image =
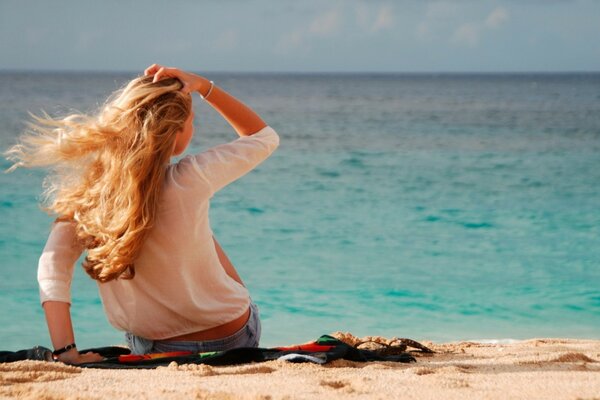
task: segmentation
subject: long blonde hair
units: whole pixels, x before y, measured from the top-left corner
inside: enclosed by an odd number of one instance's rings
[[[61,118],[40,117],[30,114],[35,121],[27,123],[28,129],[17,144],[4,153],[14,164],[9,171],[19,167],[52,167],[52,172],[46,180],[44,208],[48,213],[58,215],[57,221],[71,221],[75,223],[77,240],[88,252],[82,268],[94,279],[104,283],[117,278],[132,279],[136,272],[133,264],[154,221],[167,166],[173,151],[177,132],[181,131],[191,111],[191,96],[180,91],[183,83],[171,77],[152,84],[152,77],[138,77],[113,94],[94,118],[80,113]]]

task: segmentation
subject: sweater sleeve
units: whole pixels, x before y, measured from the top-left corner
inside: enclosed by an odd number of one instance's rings
[[[195,170],[209,185],[211,197],[225,186],[238,179],[253,169],[271,155],[279,145],[279,137],[276,131],[270,126],[266,126],[253,135],[241,137],[234,141],[213,147],[196,155],[188,156]]]
[[[70,289],[75,263],[81,254],[83,249],[76,244],[74,227],[71,223],[65,222],[59,222],[54,224],[51,231],[42,254],[39,260],[37,277],[39,285],[40,297],[41,304],[50,300],[71,303],[71,298]]]

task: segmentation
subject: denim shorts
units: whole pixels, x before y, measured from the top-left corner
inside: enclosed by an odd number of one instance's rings
[[[256,304],[250,301],[250,315],[248,320],[244,326],[234,334],[220,339],[201,341],[179,341],[153,340],[134,335],[129,332],[125,333],[126,342],[132,354],[139,354],[158,353],[178,351],[191,351],[197,353],[227,350],[240,347],[258,347],[261,334],[261,326],[259,313]]]

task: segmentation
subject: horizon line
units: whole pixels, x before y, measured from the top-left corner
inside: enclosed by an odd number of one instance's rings
[[[491,71],[466,70],[462,71],[354,71],[336,71],[332,70],[320,71],[289,71],[225,70],[207,70],[201,72],[204,75],[209,74],[233,74],[264,75],[469,75],[540,75],[599,74],[600,70],[561,70],[551,71],[529,70]],[[113,70],[83,69],[30,69],[0,68],[0,73],[84,73],[107,74],[132,74],[141,73],[141,71],[131,70],[121,70],[117,69]],[[192,72],[200,72],[192,69],[183,69]]]

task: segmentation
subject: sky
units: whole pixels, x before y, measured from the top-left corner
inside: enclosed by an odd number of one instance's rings
[[[196,71],[253,72],[527,72],[600,71],[600,0],[398,0],[394,1],[364,0],[174,0],[167,1],[149,0],[56,0],[50,1],[18,0],[0,0],[0,70],[51,70],[138,71],[155,62]]]

